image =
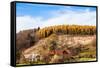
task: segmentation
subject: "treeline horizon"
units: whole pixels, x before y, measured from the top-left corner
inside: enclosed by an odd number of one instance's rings
[[[96,26],[84,25],[54,25],[56,26],[51,26],[45,27],[41,29],[40,30],[40,26],[39,29],[36,33],[36,35],[37,35],[41,38],[47,37],[52,34],[54,33],[57,34],[63,34],[76,35],[95,35],[96,33]]]

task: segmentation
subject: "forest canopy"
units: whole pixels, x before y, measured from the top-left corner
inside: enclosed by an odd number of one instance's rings
[[[59,34],[63,34],[76,35],[92,35],[96,34],[96,26],[92,26],[84,25],[85,26],[79,25],[58,25],[56,26],[51,26],[43,28],[36,32],[36,35],[41,38],[43,38],[47,37],[53,33]]]

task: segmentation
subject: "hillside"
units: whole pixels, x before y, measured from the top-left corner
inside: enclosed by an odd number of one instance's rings
[[[72,62],[89,61],[96,60],[96,27],[94,26],[86,26],[72,25],[68,26],[70,25],[60,25],[58,26],[54,26],[46,27],[41,29],[39,28],[37,29],[25,30],[18,33],[17,34],[17,46],[16,44],[17,51],[16,56],[17,56],[16,60],[17,59],[16,63],[19,64],[40,64],[57,63]]]
[[[84,61],[90,61],[95,59],[96,57],[96,47],[95,49],[96,44],[94,40],[96,39],[95,35],[93,36],[78,36],[62,35],[57,36],[54,34],[49,37],[44,39],[42,39],[34,45],[34,46],[27,49],[23,52],[23,55],[26,57],[24,58],[38,60],[36,57],[38,56],[39,57],[39,61],[38,62],[40,61],[44,63],[55,63],[70,62],[77,62],[81,60]],[[86,58],[88,60],[85,60]],[[56,55],[56,59],[55,57]],[[84,60],[82,60],[83,58]],[[34,61],[33,63],[35,63]]]

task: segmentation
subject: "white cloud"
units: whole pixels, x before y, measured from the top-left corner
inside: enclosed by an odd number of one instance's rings
[[[86,10],[85,12],[71,12],[73,11],[62,14],[60,14],[56,17],[54,17],[44,21],[43,23],[45,23],[41,26],[43,27],[44,26],[49,26],[56,25],[60,24],[58,25],[63,24],[71,24],[84,25],[96,25],[96,12],[91,12]]]
[[[16,18],[18,19],[15,21],[17,21],[16,26],[17,24],[17,32],[21,31],[22,30],[28,29],[37,28],[40,24],[37,23],[39,22],[43,19],[41,17],[33,18],[35,17],[27,16],[20,16]]]
[[[94,11],[84,10],[84,12],[67,11],[66,13],[66,11],[62,13],[56,12],[55,15],[57,16],[52,16],[51,18],[43,20],[43,18],[41,17],[33,18],[35,17],[27,16],[17,17],[17,31],[23,30],[26,29],[34,28],[38,27],[38,26],[43,28],[43,27],[55,25],[67,24],[71,24],[84,25],[96,25],[96,12]]]

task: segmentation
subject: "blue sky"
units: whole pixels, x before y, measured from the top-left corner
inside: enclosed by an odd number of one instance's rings
[[[22,31],[20,30],[30,29],[34,28],[41,27],[41,28],[54,25],[69,24],[85,25],[96,25],[96,7],[88,7],[72,6],[67,6],[51,5],[36,4],[22,3],[17,3],[16,6],[17,23],[17,32]]]

